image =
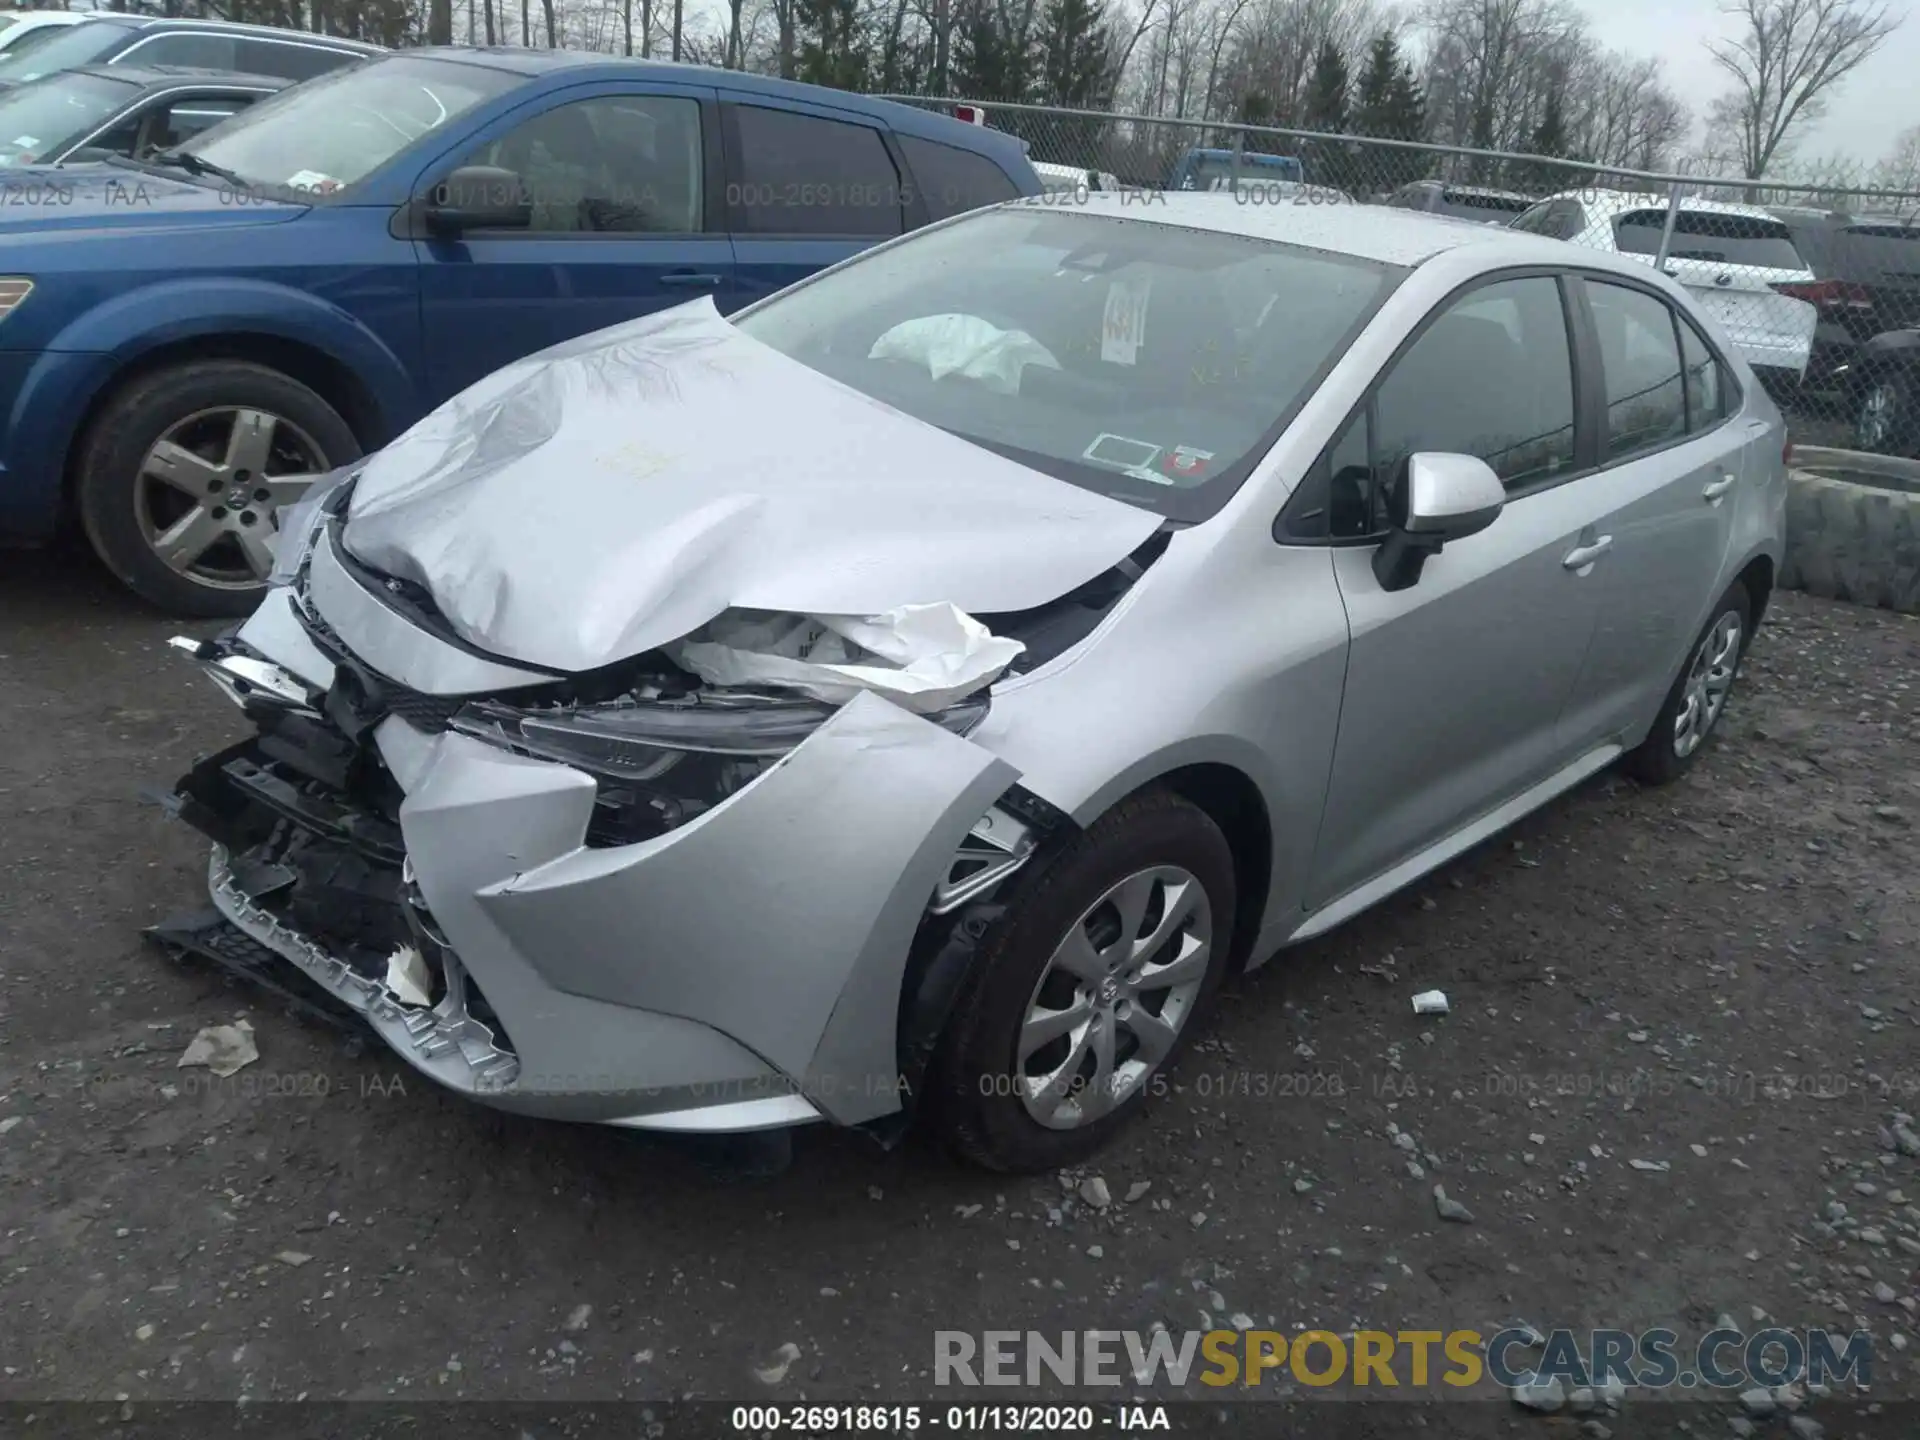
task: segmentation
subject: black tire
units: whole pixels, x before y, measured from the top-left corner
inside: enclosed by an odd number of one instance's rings
[[[1874,377],[1862,385],[1854,413],[1852,442],[1855,448],[1866,452],[1908,457],[1914,455],[1920,436],[1917,432],[1913,385],[1906,374],[1889,372]]]
[[[207,578],[175,570],[155,553],[144,527],[141,468],[150,450],[175,427],[202,413],[234,408],[264,411],[295,428],[280,433],[316,450],[314,474],[357,460],[363,451],[349,424],[319,394],[280,372],[251,362],[219,360],[172,366],[131,380],[109,398],[79,448],[75,479],[78,507],[85,532],[98,557],[118,579],[147,601],[175,615],[194,617],[245,616],[256,606],[266,587],[238,575],[222,581],[210,570]],[[256,523],[270,531],[271,506],[261,502]]]
[[[1752,601],[1744,585],[1736,581],[1716,606],[1688,652],[1648,736],[1624,761],[1629,774],[1646,785],[1665,785],[1683,776],[1712,741],[1738,678],[1738,669],[1752,638]],[[1729,615],[1739,624],[1738,648],[1720,707],[1712,711],[1698,745],[1682,754],[1676,736],[1676,728],[1687,702],[1689,688],[1709,637],[1715,634]]]
[[[1204,811],[1169,791],[1155,789],[1124,801],[1033,869],[1018,875],[1007,914],[985,941],[943,1039],[932,1092],[934,1121],[961,1156],[989,1169],[1024,1173],[1059,1168],[1092,1154],[1136,1114],[1203,1020],[1224,972],[1233,937],[1235,884],[1232,854],[1223,833]],[[1071,1129],[1051,1129],[1032,1117],[1006,1081],[1019,1074],[1016,1049],[1022,1024],[1057,945],[1108,891],[1127,877],[1155,866],[1176,866],[1191,874],[1204,892],[1212,930],[1211,952],[1199,990],[1188,1006],[1171,1049],[1113,1110]]]

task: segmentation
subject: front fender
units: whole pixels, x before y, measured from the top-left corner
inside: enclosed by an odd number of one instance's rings
[[[157,282],[117,295],[79,315],[44,344],[47,351],[110,353],[123,365],[161,347],[196,338],[245,334],[272,336],[322,352],[354,373],[379,411],[381,434],[393,433],[397,417],[419,411],[414,378],[400,359],[376,333],[345,309],[309,291],[261,280],[230,278],[184,278]]]

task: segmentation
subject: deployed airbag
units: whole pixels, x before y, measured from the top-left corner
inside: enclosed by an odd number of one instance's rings
[[[1042,344],[1023,331],[1006,330],[978,316],[949,313],[920,317],[897,324],[881,335],[870,349],[869,358],[902,360],[925,365],[931,378],[938,381],[952,374],[980,382],[998,394],[1018,395],[1022,375],[1028,364],[1058,370],[1059,362]]]
[[[996,678],[1024,649],[1022,642],[995,636],[976,620],[949,604],[905,606],[871,617],[770,615],[729,612],[665,652],[678,664],[712,684],[729,687],[779,686],[830,703],[844,703],[863,690],[873,690],[915,713],[928,714],[952,706]]]

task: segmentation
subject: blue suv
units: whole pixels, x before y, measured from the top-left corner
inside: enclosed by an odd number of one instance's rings
[[[935,113],[738,72],[563,52],[445,49],[387,55],[289,89],[175,149],[132,161],[11,172],[0,186],[0,536],[45,540],[71,510],[108,568],[149,601],[188,616],[246,613],[269,574],[276,514],[315,477],[383,444],[439,403],[504,364],[563,340],[703,295],[726,313],[889,237],[951,214],[1042,190],[1018,140]]]

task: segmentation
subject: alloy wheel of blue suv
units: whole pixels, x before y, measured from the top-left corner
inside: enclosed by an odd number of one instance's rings
[[[278,512],[298,500],[312,479],[361,455],[361,447],[345,420],[316,393],[276,370],[244,361],[215,361],[180,364],[133,379],[109,400],[85,441],[78,475],[81,518],[94,548],[118,577],[146,599],[177,614],[217,616],[246,614],[254,607],[272,564]]]

